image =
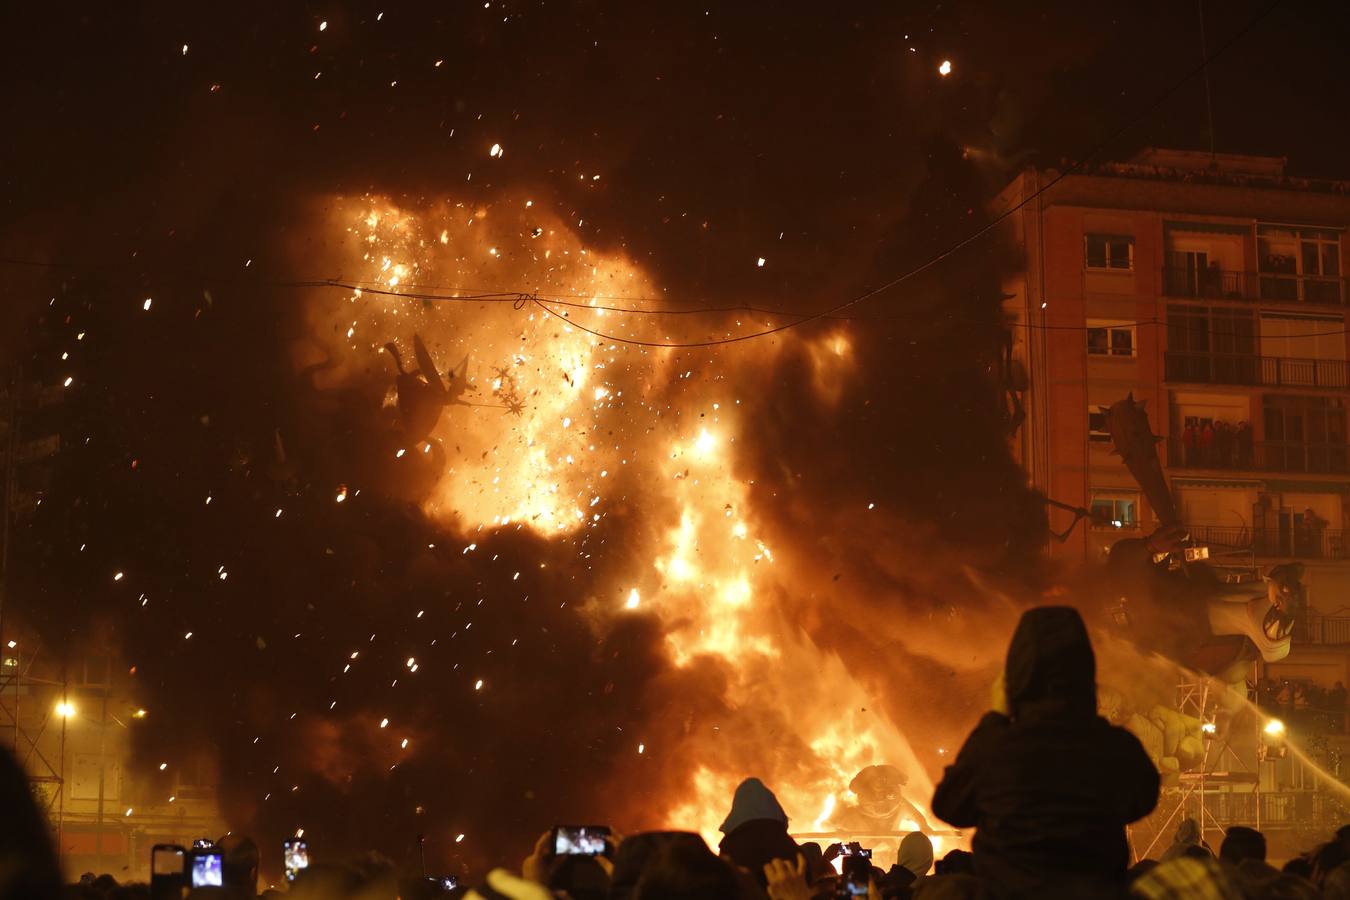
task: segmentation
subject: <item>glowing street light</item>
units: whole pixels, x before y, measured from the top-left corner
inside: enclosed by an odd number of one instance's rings
[[[55,705],[55,714],[59,717],[67,719],[75,715],[75,708],[73,704],[67,700],[62,700]]]
[[[1281,720],[1275,719],[1270,719],[1264,727],[1265,734],[1271,737],[1279,737],[1283,735],[1286,729],[1284,724]]]

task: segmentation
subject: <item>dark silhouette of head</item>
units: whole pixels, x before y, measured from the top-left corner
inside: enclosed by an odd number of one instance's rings
[[[259,851],[257,845],[250,837],[229,833],[219,839],[216,844],[222,855],[222,878],[224,886],[247,892],[249,896],[256,896],[259,865]]]
[[[27,777],[8,751],[0,748],[0,808],[5,811],[0,817],[0,900],[54,900],[61,895],[60,874],[46,823],[34,800]]]
[[[954,848],[935,864],[935,875],[974,874],[974,855],[969,851]]]
[[[671,843],[686,842],[706,849],[706,844],[700,836],[691,832],[664,831],[660,832],[646,832],[628,836],[620,843],[615,854],[609,896],[613,900],[628,900],[649,863],[655,859],[662,848]]]
[[[1090,717],[1096,714],[1095,656],[1085,625],[1079,613],[1074,608],[1046,606],[1030,609],[1023,613],[1010,644],[1005,667],[1005,691],[1010,715],[1014,720],[1030,715]]]
[[[1333,840],[1320,848],[1313,858],[1311,880],[1320,888],[1328,875],[1338,867],[1350,860],[1350,850],[1340,840]]]
[[[1248,859],[1265,861],[1267,849],[1265,836],[1257,830],[1243,826],[1233,826],[1227,829],[1224,839],[1220,846],[1219,857],[1221,861],[1237,864]]]
[[[563,893],[574,900],[605,900],[609,892],[610,877],[598,861],[591,857],[568,855],[554,858],[549,868],[547,886],[555,892]]]
[[[740,885],[734,871],[707,848],[706,844],[696,844],[690,841],[672,841],[661,846],[647,864],[631,895],[637,900],[700,900],[716,898],[731,900],[740,892]]]

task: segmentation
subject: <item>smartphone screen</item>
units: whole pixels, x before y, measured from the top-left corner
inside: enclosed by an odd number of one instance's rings
[[[205,838],[198,838],[193,841],[193,849],[208,849],[215,845],[212,840]]]
[[[180,846],[172,845],[156,845],[152,851],[152,876],[182,876],[184,872],[185,849]]]
[[[191,856],[191,888],[223,886],[222,855],[219,850],[195,850]]]
[[[556,826],[554,830],[553,850],[555,856],[577,855],[584,856],[597,856],[605,853],[611,829],[607,826]]]
[[[288,839],[283,842],[283,857],[286,881],[291,882],[300,871],[308,867],[310,862],[307,842],[302,839]]]
[[[186,880],[185,871],[186,849],[177,845],[155,845],[152,849],[150,892],[151,900],[180,900]]]
[[[841,875],[846,894],[850,896],[864,896],[868,894],[871,871],[870,860],[870,850],[867,857],[858,852],[848,855],[843,858]]]

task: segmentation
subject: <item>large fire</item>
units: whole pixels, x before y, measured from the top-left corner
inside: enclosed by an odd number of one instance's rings
[[[791,333],[705,351],[634,345],[597,336],[565,320],[608,334],[655,343],[707,340],[764,328],[764,316],[659,315],[661,290],[630,259],[588,250],[569,224],[523,197],[476,209],[448,202],[405,210],[380,197],[336,200],[327,208],[328,226],[340,240],[336,262],[344,280],[362,289],[321,297],[311,306],[312,331],[330,356],[329,384],[381,365],[395,371],[380,348],[392,340],[410,360],[413,334],[421,335],[443,375],[467,360],[463,401],[445,408],[430,439],[444,450],[446,464],[425,511],[468,536],[464,553],[494,529],[526,529],[571,544],[593,578],[591,599],[580,612],[601,628],[616,616],[657,616],[672,666],[684,667],[715,659],[729,674],[724,699],[736,715],[700,739],[704,745],[681,795],[668,797],[662,817],[670,826],[700,830],[713,844],[735,786],[744,776],[759,775],[777,792],[798,831],[827,829],[835,806],[849,803],[848,782],[865,765],[890,762],[909,774],[908,798],[926,805],[932,784],[902,733],[836,655],[823,653],[782,614],[776,599],[792,593],[796,567],[765,540],[737,457],[743,426],[738,377],[793,347],[809,360],[820,401],[833,404],[854,368],[847,329]],[[597,542],[598,526],[610,516],[621,516],[623,544]],[[659,753],[661,748],[635,734],[632,753]],[[514,293],[568,302],[548,310]],[[430,449],[402,446],[389,465]],[[468,300],[489,291],[508,296]]]

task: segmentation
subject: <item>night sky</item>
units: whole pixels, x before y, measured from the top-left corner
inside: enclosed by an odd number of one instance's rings
[[[389,464],[390,412],[378,402],[392,375],[375,362],[337,387],[316,386],[293,351],[322,292],[285,283],[347,277],[312,208],[375,194],[414,208],[448,199],[482,209],[527,194],[587,247],[633,260],[675,309],[748,304],[779,311],[821,311],[904,272],[983,226],[985,201],[1021,166],[1075,160],[1138,117],[1144,117],[1096,158],[1124,158],[1142,146],[1208,148],[1203,81],[1177,82],[1201,61],[1198,15],[1192,4],[972,3],[750,4],[492,2],[429,4],[10,4],[0,16],[7,42],[0,95],[0,358],[44,385],[73,384],[36,427],[63,436],[42,506],[17,532],[8,610],[59,648],[111,627],[153,714],[136,737],[142,769],[206,743],[222,748],[225,815],[270,841],[303,823],[317,845],[346,852],[375,847],[404,862],[418,832],[446,865],[512,859],[557,818],[657,825],[704,746],[683,737],[731,712],[716,663],[671,667],[656,616],[632,616],[597,630],[578,610],[605,574],[631,562],[624,540],[650,526],[640,503],[600,525],[605,549],[579,564],[577,544],[516,530],[485,538],[497,563],[458,552],[474,536],[424,512],[439,470]],[[992,366],[1000,345],[998,282],[1011,256],[991,235],[925,273],[850,310],[860,321],[810,323],[758,367],[719,348],[677,355],[740,381],[749,426],[737,468],[777,544],[818,563],[819,592],[776,598],[788,619],[882,694],[896,719],[924,711],[918,680],[944,675],[941,663],[869,635],[868,622],[938,622],[975,591],[948,587],[966,566],[1035,593],[1041,512],[1006,453]],[[1210,68],[1217,151],[1287,156],[1291,173],[1344,177],[1347,14],[1308,0],[1268,3],[1205,3],[1208,46],[1216,49],[1261,16]],[[828,403],[812,395],[808,337],[833,326],[852,330],[858,371]],[[383,689],[411,639],[443,636],[423,659],[476,673],[394,694]],[[363,722],[386,715],[406,723],[419,754],[405,761]],[[835,509],[877,501],[892,510],[886,529],[848,523]],[[336,687],[334,663],[358,646],[367,672]],[[639,727],[662,736],[637,769],[628,738]],[[473,288],[514,293],[538,287],[506,277]],[[336,485],[363,486],[350,504],[334,504]],[[950,740],[969,722],[954,714]]]

